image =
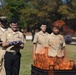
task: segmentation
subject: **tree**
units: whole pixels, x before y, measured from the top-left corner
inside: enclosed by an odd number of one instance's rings
[[[76,12],[75,14],[76,10],[76,0],[64,0],[66,1],[66,5],[64,2],[61,6],[59,6],[58,12],[62,14],[64,16],[61,18],[66,19],[71,19],[76,18]]]
[[[34,25],[34,27],[39,27],[40,24],[43,19],[46,19],[47,24],[51,24],[52,21],[58,19],[59,18],[59,14],[56,12],[58,5],[57,6],[58,2],[57,1],[59,0],[33,0],[31,1],[32,0],[28,1],[25,8],[21,10],[22,15],[21,16],[23,21],[24,19],[26,23],[27,21],[28,26],[29,25],[32,29]],[[56,18],[55,16],[58,14],[58,15]]]
[[[62,1],[64,0],[4,0],[5,2],[5,3],[0,11],[0,15],[4,15],[8,16],[8,20],[9,22],[12,16],[13,16],[17,17],[19,22],[20,26],[24,28],[25,27],[27,27],[31,30],[37,28],[39,28],[39,24],[40,25],[42,20],[45,19],[48,25],[48,27],[49,29],[54,21],[62,19],[63,20],[73,19],[76,18],[76,12],[75,14],[76,10],[76,0],[65,0],[65,2]]]

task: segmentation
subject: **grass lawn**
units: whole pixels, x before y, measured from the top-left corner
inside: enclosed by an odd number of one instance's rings
[[[33,44],[31,41],[27,41],[27,44],[26,42],[24,50],[21,50],[22,57],[21,58],[21,64],[20,71],[20,75],[30,75],[31,69],[32,60],[32,56]],[[76,46],[74,45],[66,45],[67,54],[70,60],[71,59],[72,59],[76,61]]]

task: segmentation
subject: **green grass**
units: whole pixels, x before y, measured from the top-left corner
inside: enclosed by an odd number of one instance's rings
[[[24,50],[21,50],[22,57],[21,58],[21,64],[20,71],[20,75],[30,75],[31,71],[31,65],[33,61],[32,62],[32,57],[33,43],[31,41],[27,41],[25,45],[25,46]],[[69,59],[72,59],[76,61],[76,46],[74,45],[66,45],[66,49],[67,53]]]
[[[32,60],[32,56],[33,44],[31,41],[27,41],[27,44],[26,42],[25,46],[23,50],[21,50],[22,57],[21,58],[21,64],[20,71],[20,75],[30,75],[31,68]]]
[[[66,49],[68,58],[74,60],[76,63],[76,45],[66,45]]]

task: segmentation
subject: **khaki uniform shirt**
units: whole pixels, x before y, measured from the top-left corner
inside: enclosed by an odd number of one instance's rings
[[[62,50],[62,47],[66,46],[65,45],[65,41],[62,35],[58,34],[60,35],[56,35],[52,33],[49,35],[49,40],[50,50],[48,50],[48,55],[51,56],[55,57],[56,56],[60,57],[64,56],[64,50]]]
[[[0,28],[0,41],[3,41],[1,40],[2,38],[3,33],[7,30]],[[0,48],[2,51],[2,46],[0,44]]]
[[[1,43],[0,45],[0,61],[1,61],[3,57],[4,59],[5,50],[3,49]],[[0,41],[3,41],[1,40],[4,33],[7,29],[0,28]]]
[[[8,28],[8,29],[4,34],[2,37],[2,41],[4,42],[8,42],[9,43],[15,41],[22,41],[24,44],[24,38],[23,34],[19,31],[15,32],[10,28]],[[18,47],[13,45],[8,47],[7,46],[6,51],[11,52],[19,52],[20,51],[20,47]]]
[[[39,50],[43,48],[48,46],[48,35],[50,35],[46,32],[45,34],[41,31],[37,33],[36,32],[33,42],[34,43],[37,45],[36,49],[36,53],[37,53],[41,52]]]
[[[6,51],[4,50],[3,49],[1,43],[0,45],[0,75],[6,75],[5,69],[4,66],[4,55]],[[0,29],[0,41],[3,41],[1,40],[4,33],[7,29],[6,30],[1,28]]]

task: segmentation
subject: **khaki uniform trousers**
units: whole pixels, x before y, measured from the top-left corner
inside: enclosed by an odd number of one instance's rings
[[[6,75],[6,74],[4,66],[4,58],[5,50],[2,50],[0,47],[0,75]]]

